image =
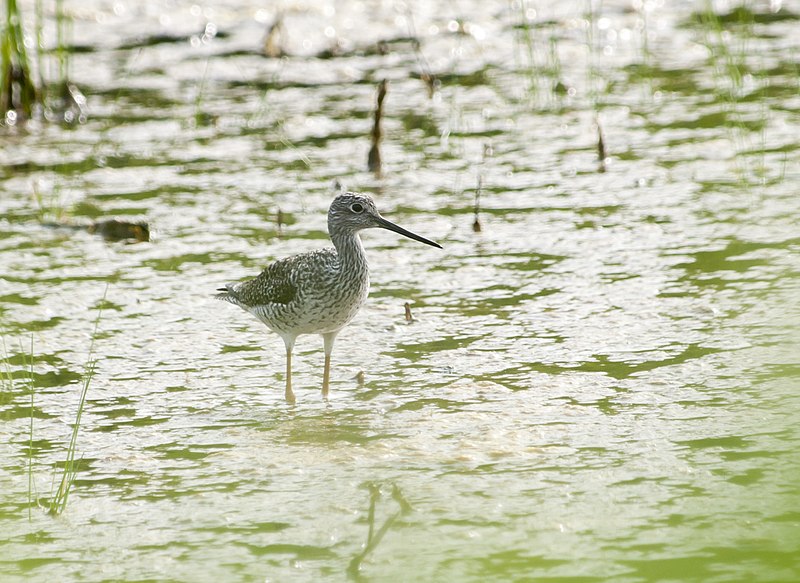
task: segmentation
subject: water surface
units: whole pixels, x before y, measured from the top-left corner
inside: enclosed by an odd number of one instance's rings
[[[463,2],[447,4],[293,3],[284,7],[283,58],[263,57],[264,30],[276,15],[258,4],[83,4],[74,14],[72,79],[88,97],[88,119],[78,126],[41,123],[5,129],[0,182],[0,318],[8,374],[1,396],[0,569],[3,581],[312,581],[357,578],[378,581],[796,581],[800,576],[798,378],[798,132],[797,17],[793,12],[722,5],[710,16],[704,4]],[[372,267],[371,300],[337,340],[330,401],[321,400],[321,338],[300,337],[294,356],[296,406],[283,401],[283,342],[250,316],[211,297],[217,285],[254,275],[270,261],[327,244],[325,214],[336,183],[372,193],[387,218],[443,244],[442,252],[381,231],[363,234]],[[57,518],[28,503],[30,460],[33,499],[50,499],[54,470],[64,462],[99,309],[94,357],[97,361],[78,435],[79,471],[66,510]],[[33,192],[76,224],[107,217],[149,221],[153,235],[150,243],[107,242],[87,231],[41,226]],[[365,171],[376,85],[387,77],[381,176]],[[354,569],[370,534],[388,523],[388,531]],[[480,233],[473,230],[475,191],[480,180]],[[607,150],[604,173],[598,160],[598,120]],[[421,77],[428,73],[441,81],[432,97]],[[33,341],[33,408],[27,367]],[[411,302],[415,322],[405,322],[404,303]]]

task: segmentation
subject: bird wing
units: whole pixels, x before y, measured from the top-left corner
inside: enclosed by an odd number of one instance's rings
[[[328,260],[335,259],[335,253],[328,249],[324,249],[309,253],[305,253],[279,260],[271,264],[254,279],[238,283],[226,285],[225,292],[216,297],[241,305],[251,307],[267,304],[288,304],[295,298],[302,281],[309,277],[314,277],[312,272]]]

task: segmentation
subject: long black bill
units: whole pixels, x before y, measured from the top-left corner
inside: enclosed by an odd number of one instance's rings
[[[381,217],[377,219],[378,226],[397,233],[409,238],[434,247],[443,248],[439,244],[407,230]]]

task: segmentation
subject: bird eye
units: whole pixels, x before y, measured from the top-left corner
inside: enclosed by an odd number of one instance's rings
[[[358,214],[359,213],[363,212],[364,208],[362,204],[358,203],[353,203],[350,207],[351,211]]]

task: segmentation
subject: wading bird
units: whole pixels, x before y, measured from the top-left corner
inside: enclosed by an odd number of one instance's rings
[[[286,349],[286,374],[285,397],[288,402],[295,402],[291,379],[291,357],[296,338],[302,334],[322,334],[325,357],[322,390],[323,396],[327,397],[329,389],[331,354],[336,334],[353,319],[367,298],[369,290],[368,260],[358,231],[369,228],[383,228],[435,247],[442,248],[439,244],[406,230],[382,217],[369,195],[348,192],[339,195],[333,200],[328,213],[328,231],[334,247],[296,255],[274,262],[255,278],[244,282],[227,284],[216,297],[236,305],[250,313],[283,338]]]

